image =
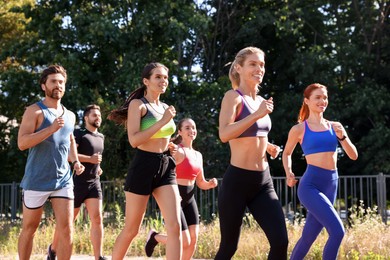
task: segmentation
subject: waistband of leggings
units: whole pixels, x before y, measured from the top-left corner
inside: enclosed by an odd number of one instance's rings
[[[162,152],[164,153],[159,153],[146,151],[136,148],[136,154],[149,157],[162,157],[169,156],[170,154],[169,150]]]

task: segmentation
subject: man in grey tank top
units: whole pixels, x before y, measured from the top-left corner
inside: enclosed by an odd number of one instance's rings
[[[58,65],[51,65],[42,72],[40,80],[40,85],[45,94],[45,98],[41,101],[27,107],[23,116],[18,135],[18,146],[20,150],[29,150],[24,176],[21,183],[23,190],[23,221],[18,243],[19,260],[29,259],[31,255],[34,235],[39,225],[45,201],[50,199],[56,219],[56,231],[60,234],[59,243],[63,246],[55,252],[60,259],[70,259],[72,251],[73,223],[73,201],[74,197],[73,190],[72,171],[79,175],[84,171],[84,167],[79,161],[73,131],[75,123],[75,115],[61,104],[61,100],[65,92],[65,85],[67,78],[66,70]],[[68,157],[72,164],[68,164]]]

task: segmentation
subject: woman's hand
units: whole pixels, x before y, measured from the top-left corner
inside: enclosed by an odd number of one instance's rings
[[[176,116],[176,111],[174,107],[174,106],[170,105],[172,106],[170,106],[165,110],[162,120],[166,120],[164,122],[168,123],[172,118]]]
[[[274,144],[268,143],[267,146],[267,152],[271,157],[271,159],[274,159],[278,157],[280,152],[283,150],[280,147],[280,146]]]
[[[171,156],[174,156],[178,150],[178,146],[172,142],[169,142],[168,147],[169,151]]]
[[[274,108],[273,99],[271,96],[268,100],[263,100],[258,109],[255,113],[259,115],[259,118],[261,118],[267,115],[268,114],[272,113]]]
[[[341,123],[337,122],[331,122],[331,124],[333,128],[338,139],[343,139],[341,138],[347,137],[346,131],[345,130]]]
[[[215,178],[213,178],[208,181],[210,186],[210,188],[214,188],[217,187],[218,183],[217,179]]]
[[[291,187],[295,186],[295,184],[299,181],[295,179],[295,174],[291,172],[292,173],[289,173],[286,177],[286,182],[289,187]]]

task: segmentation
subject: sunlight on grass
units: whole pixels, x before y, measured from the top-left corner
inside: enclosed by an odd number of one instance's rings
[[[360,206],[355,206],[350,209],[351,213],[348,220],[345,224],[346,233],[340,249],[339,260],[350,259],[356,260],[363,259],[390,259],[390,233],[389,226],[385,225],[375,209],[365,208],[361,201]],[[238,249],[233,259],[267,259],[269,244],[263,232],[258,226],[251,215],[247,214],[244,218]],[[213,259],[218,249],[220,238],[218,218],[214,218],[209,224],[200,224],[200,236],[194,258]],[[0,256],[17,255],[17,242],[20,229],[20,223],[0,223],[0,229],[4,232],[0,233]],[[147,234],[151,228],[165,232],[162,218],[145,218],[139,234],[134,240],[128,251],[127,256],[145,256],[144,247]],[[75,229],[73,254],[92,254],[92,248],[89,237],[90,223],[84,217],[75,222]],[[45,254],[47,247],[50,243],[54,230],[53,219],[48,219],[41,224],[34,240],[33,254]],[[116,219],[111,223],[105,223],[104,255],[110,255],[116,238],[123,226],[124,215],[116,207]],[[307,259],[321,260],[323,248],[328,238],[327,232],[323,230],[309,252]],[[301,222],[292,224],[287,221],[287,226],[289,238],[289,255],[300,236],[305,222],[303,218]],[[158,244],[153,255],[157,257],[165,255],[165,246]]]

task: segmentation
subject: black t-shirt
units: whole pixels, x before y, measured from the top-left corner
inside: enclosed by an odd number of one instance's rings
[[[75,129],[74,132],[75,140],[78,146],[77,149],[79,154],[89,155],[89,156],[99,152],[102,155],[104,148],[104,135],[98,132],[97,133],[93,133],[84,128],[79,129]],[[76,185],[82,183],[88,182],[92,182],[99,178],[97,171],[99,164],[95,164],[84,162],[81,163],[85,166],[84,172],[80,175],[74,175],[74,184]]]

